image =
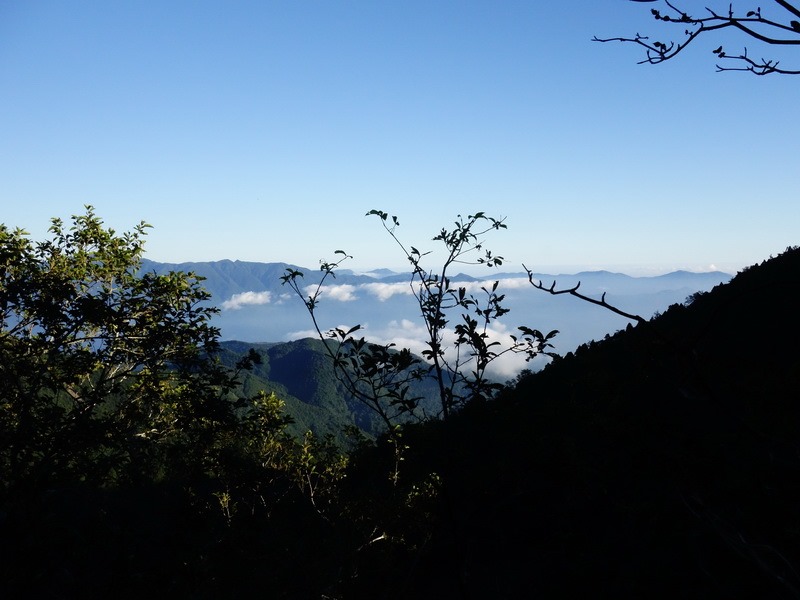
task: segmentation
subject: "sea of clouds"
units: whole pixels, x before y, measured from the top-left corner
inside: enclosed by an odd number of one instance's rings
[[[419,354],[424,349],[427,332],[415,296],[416,289],[408,282],[386,282],[374,281],[360,284],[335,284],[324,287],[319,293],[315,314],[322,333],[338,327],[345,329],[360,325],[359,335],[375,343],[392,344]],[[507,347],[520,324],[546,333],[555,329],[560,332],[553,340],[554,350],[561,355],[573,350],[580,344],[601,338],[627,326],[631,321],[604,309],[567,295],[553,296],[533,287],[527,277],[511,277],[498,280],[497,293],[504,295],[503,306],[511,310],[508,314],[488,324],[485,331],[490,341],[500,342],[499,348]],[[302,289],[303,299],[289,292],[250,291],[233,295],[221,303],[216,323],[221,328],[222,338],[253,342],[278,342],[318,336],[304,301],[317,290],[316,285]],[[648,318],[675,303],[681,302],[698,289],[681,287],[638,285],[617,294],[601,281],[582,288],[582,292],[599,296],[605,291],[609,302],[628,312]],[[500,379],[511,379],[523,368],[539,368],[547,361],[544,357],[528,364],[522,354],[506,353],[493,362],[490,368],[492,375]],[[480,301],[485,301],[493,281],[466,281],[455,284]],[[450,328],[445,331],[445,344],[454,340],[452,326],[461,320],[460,313],[450,313]],[[455,359],[452,350],[446,358]]]

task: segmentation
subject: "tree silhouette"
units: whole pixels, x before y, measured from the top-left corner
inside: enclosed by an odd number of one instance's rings
[[[646,49],[645,58],[638,64],[659,64],[675,57],[700,36],[733,28],[762,44],[780,46],[800,46],[800,9],[797,4],[779,0],[775,0],[777,10],[766,12],[760,6],[747,10],[735,10],[732,3],[722,10],[706,7],[702,15],[690,14],[669,0],[665,0],[666,10],[651,9],[652,16],[658,21],[674,25],[682,29],[682,39],[678,41],[652,41],[650,37],[637,33],[632,37],[593,38],[593,41],[604,42],[616,41],[634,43]],[[728,61],[736,66],[727,66],[717,62],[717,71],[744,71],[759,75],[778,74],[799,75],[800,70],[781,67],[778,60],[763,58],[755,59],[750,56],[746,47],[739,53],[729,54],[721,44],[713,52],[719,61]],[[654,2],[657,0],[631,0],[638,2]]]
[[[22,485],[38,490],[58,481],[89,481],[102,484],[122,478],[122,473],[145,469],[177,446],[205,451],[207,444],[201,443],[221,423],[233,420],[232,405],[220,399],[236,384],[231,374],[208,359],[218,349],[218,330],[208,322],[216,310],[205,303],[209,296],[195,275],[175,272],[164,275],[139,272],[147,224],[141,222],[134,231],[120,235],[107,228],[88,205],[84,215],[73,216],[71,228],[58,219],[52,220],[51,239],[34,244],[24,231],[0,225],[0,435],[4,442],[0,450],[1,492]]]
[[[465,218],[459,214],[451,230],[444,228],[432,239],[444,246],[444,260],[438,267],[430,268],[423,264],[430,252],[407,246],[397,237],[398,218],[380,210],[371,210],[366,215],[378,217],[383,227],[398,246],[412,268],[409,285],[420,312],[425,331],[421,361],[406,348],[396,350],[393,343],[385,345],[370,343],[353,335],[361,330],[360,324],[348,329],[336,328],[325,334],[316,318],[315,311],[327,279],[335,277],[335,270],[351,256],[340,250],[338,262],[322,262],[323,278],[308,294],[301,286],[302,272],[290,268],[281,279],[304,301],[320,339],[334,341],[327,348],[333,360],[337,375],[353,396],[378,414],[390,431],[398,417],[416,413],[421,399],[409,395],[410,382],[428,378],[435,382],[439,397],[438,417],[446,419],[472,400],[491,399],[503,386],[490,377],[487,370],[491,363],[507,353],[521,353],[529,360],[540,354],[549,354],[550,341],[558,332],[545,333],[523,326],[504,343],[490,337],[490,325],[510,311],[501,305],[505,297],[498,290],[499,281],[481,288],[483,296],[478,297],[451,281],[450,269],[460,265],[482,265],[490,268],[503,265],[503,258],[495,255],[483,245],[489,233],[507,228],[502,219],[495,219],[480,211]]]

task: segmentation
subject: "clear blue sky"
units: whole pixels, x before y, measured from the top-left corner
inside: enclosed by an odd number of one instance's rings
[[[396,247],[366,211],[377,207],[401,217],[401,237],[420,248],[457,214],[481,211],[507,218],[508,229],[487,243],[514,267],[523,262],[536,270],[602,268],[631,272],[718,268],[732,272],[799,243],[800,78],[715,72],[712,50],[720,39],[701,41],[678,60],[659,66],[636,65],[642,53],[632,45],[593,43],[591,37],[656,33],[664,29],[649,16],[651,5],[615,0],[597,2],[179,1],[0,1],[0,202],[2,221],[42,238],[52,216],[69,217],[91,203],[110,226],[127,231],[142,219],[152,224],[146,256],[167,262],[231,259],[290,262],[311,268],[341,247],[355,256],[353,268],[404,267]],[[771,54],[800,66],[800,50],[777,50]],[[749,39],[726,38],[731,50],[755,46]]]

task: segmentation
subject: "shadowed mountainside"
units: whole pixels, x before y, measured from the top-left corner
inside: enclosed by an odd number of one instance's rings
[[[410,443],[417,468],[441,470],[449,482],[448,500],[441,508],[441,528],[420,564],[410,597],[434,597],[468,590],[467,597],[563,597],[571,592],[598,597],[797,598],[800,594],[800,355],[800,312],[800,250],[793,249],[740,273],[729,283],[696,297],[689,306],[676,305],[647,324],[629,328],[604,341],[587,345],[523,380],[497,403],[470,406],[459,418]],[[451,561],[444,569],[438,558],[444,556]]]
[[[342,560],[347,573],[329,589],[340,598],[430,598],[607,597],[800,598],[800,406],[800,315],[796,308],[800,290],[800,250],[793,249],[738,274],[731,282],[694,296],[688,305],[676,304],[644,325],[629,326],[602,341],[586,344],[539,372],[523,377],[497,401],[471,405],[447,423],[435,422],[407,428],[404,439],[408,445],[400,476],[412,489],[436,474],[443,481],[438,497],[426,507],[425,528],[408,517],[393,532],[405,545],[376,546]],[[392,507],[398,492],[385,484],[391,457],[380,448],[355,454],[343,494],[357,505]]]
[[[402,428],[403,460],[398,462],[386,438],[358,447],[350,456],[342,479],[316,479],[326,463],[320,454],[298,462],[302,479],[294,479],[278,465],[247,459],[251,440],[237,428],[210,448],[177,441],[175,458],[192,469],[133,472],[119,485],[99,485],[92,480],[64,481],[41,489],[25,480],[0,505],[0,592],[6,598],[244,597],[369,599],[575,597],[612,598],[800,598],[800,316],[800,249],[796,248],[741,272],[733,280],[643,323],[583,346],[539,372],[523,377],[495,401],[471,404],[446,422],[434,421]],[[257,347],[265,358],[248,383],[254,390],[267,380],[279,390],[318,398],[320,407],[354,419],[355,406],[329,405],[327,391],[334,387],[307,339],[292,344]],[[284,366],[290,373],[313,372],[320,382],[281,378]],[[226,361],[253,344],[228,344]],[[322,414],[308,408],[309,423]],[[192,451],[208,452],[191,459]]]

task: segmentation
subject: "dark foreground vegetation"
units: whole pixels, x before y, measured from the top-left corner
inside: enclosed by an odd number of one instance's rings
[[[321,435],[293,433],[278,395],[237,387],[258,359],[244,351],[232,370],[214,358],[220,350],[202,304],[203,295],[190,276],[176,274],[139,281],[125,277],[142,252],[136,234],[119,243],[90,213],[38,254],[15,232],[0,230],[0,306],[3,320],[0,335],[0,598],[444,598],[599,597],[792,598],[800,596],[800,318],[800,249],[790,249],[687,303],[552,362],[544,371],[519,378],[492,400],[470,402],[443,420],[406,425],[373,443],[351,430],[348,451]]]

